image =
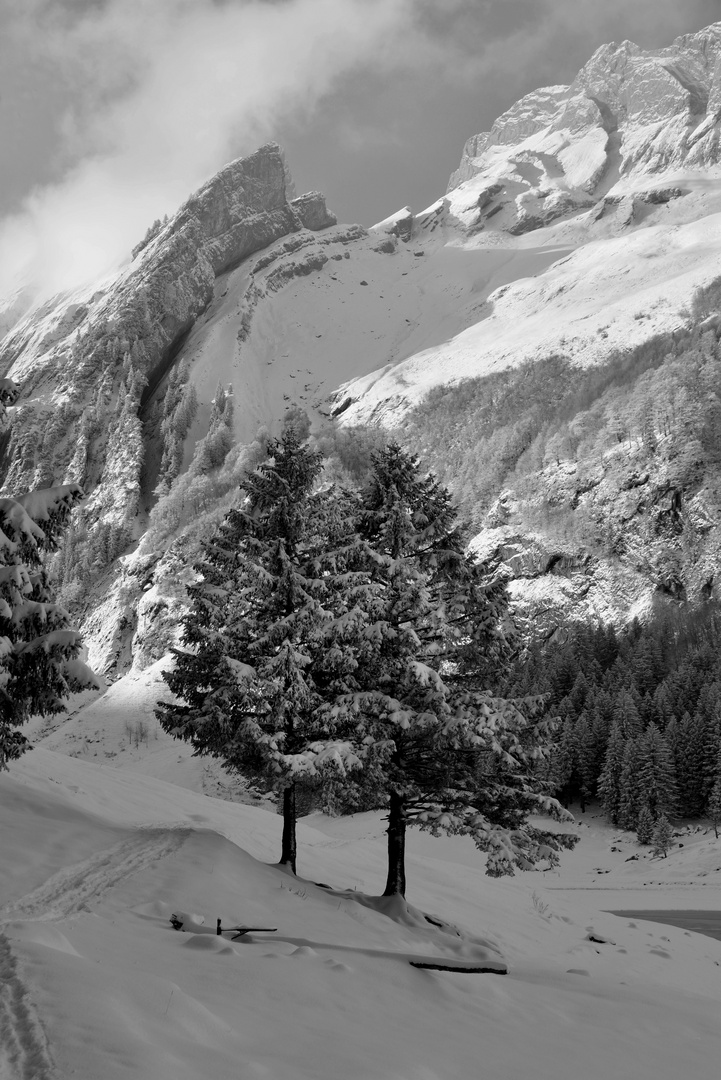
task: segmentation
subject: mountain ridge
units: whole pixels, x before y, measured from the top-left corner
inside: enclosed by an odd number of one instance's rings
[[[89,492],[58,564],[64,597],[81,610],[92,660],[106,675],[155,663],[174,641],[188,577],[184,532],[195,519],[211,522],[232,499],[259,430],[274,429],[286,407],[305,409],[316,426],[335,415],[340,425],[403,426],[433,389],[458,386],[559,355],[568,359],[570,373],[601,368],[655,340],[683,341],[693,332],[695,295],[721,275],[721,23],[650,54],[631,43],[601,47],[570,86],[541,88],[506,110],[491,130],[468,141],[453,185],[435,204],[416,214],[407,206],[370,229],[338,224],[317,191],[296,197],[282,151],[274,143],[226,166],[167,221],[152,229],[117,275],[65,299],[45,302],[10,329],[0,345],[0,372],[20,384],[4,487],[10,493],[55,482],[81,482]],[[152,536],[171,547],[154,553],[146,541],[136,550],[150,523]],[[606,607],[613,618],[622,617],[619,605]],[[152,532],[162,508],[164,525]]]

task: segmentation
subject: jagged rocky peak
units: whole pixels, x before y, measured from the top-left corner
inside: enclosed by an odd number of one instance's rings
[[[337,223],[320,193],[312,192],[296,198],[281,148],[270,143],[249,156],[226,165],[182,205],[175,215],[136,247],[133,261],[100,289],[94,287],[38,307],[16,325],[0,344],[0,374],[11,374],[24,386],[24,397],[46,377],[59,384],[75,378],[79,351],[86,362],[95,346],[107,348],[110,341],[118,342],[122,356],[134,347],[133,364],[151,382],[184,335],[213,298],[214,279],[281,237],[307,229],[319,231]],[[95,376],[102,379],[107,364],[96,363]],[[72,360],[73,370],[65,370]]]
[[[197,235],[198,244],[211,263],[214,274],[218,275],[281,235],[305,228],[320,230],[336,223],[336,217],[326,209],[324,196],[316,191],[296,197],[282,150],[277,144],[267,144],[248,157],[231,162],[210,179],[200,190],[190,197],[159,235],[166,238],[180,234]]]
[[[569,213],[590,208],[613,189],[622,192],[644,185],[655,187],[662,173],[715,168],[721,164],[721,22],[698,33],[679,37],[669,48],[647,51],[629,41],[601,46],[569,86],[548,86],[526,95],[496,120],[491,130],[471,137],[465,145],[459,167],[450,177],[446,207],[462,225],[475,231],[488,227],[491,217],[498,216],[492,227],[514,233],[528,231]],[[470,192],[477,196],[475,204],[467,205]]]
[[[568,86],[552,86],[536,90],[524,96],[494,122],[491,131],[471,136],[465,144],[459,168],[451,175],[447,190],[451,191],[460,184],[476,175],[480,170],[477,163],[489,148],[497,146],[511,146],[519,143],[549,126],[558,114],[559,103],[567,101],[570,92]]]
[[[174,364],[180,346],[214,299],[217,278],[232,270],[252,254],[289,235],[309,237],[337,223],[317,191],[296,198],[281,148],[272,143],[224,167],[184,203],[169,221],[159,224],[135,250],[135,257],[111,279],[70,296],[38,304],[0,342],[0,376],[10,376],[21,388],[4,486],[10,493],[59,482],[80,482],[91,494],[85,513],[91,530],[103,522],[132,533],[139,504],[142,479],[145,407]]]

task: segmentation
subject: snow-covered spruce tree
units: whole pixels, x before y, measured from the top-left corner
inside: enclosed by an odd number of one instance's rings
[[[558,849],[573,846],[576,837],[538,828],[527,820],[530,813],[548,813],[560,820],[572,819],[549,794],[550,782],[542,780],[539,765],[548,757],[554,724],[530,718],[531,706],[495,698],[484,689],[504,654],[505,584],[467,554],[450,493],[420,469],[418,459],[394,443],[374,455],[372,477],[363,494],[358,538],[365,553],[368,583],[357,590],[366,628],[360,639],[357,669],[345,680],[350,690],[338,698],[331,714],[344,731],[352,726],[354,750],[363,763],[363,783],[375,788],[388,812],[388,870],[384,896],[405,895],[405,834],[409,823],[430,831],[471,835],[479,849],[487,853],[487,873],[497,876],[532,867],[542,857],[556,863]]]
[[[639,843],[647,845],[651,843],[654,832],[655,824],[653,815],[648,803],[644,802],[638,814],[636,829],[637,838]]]
[[[165,731],[190,743],[197,753],[219,757],[230,769],[270,784],[283,800],[282,862],[296,872],[296,782],[316,781],[325,770],[343,770],[356,762],[346,743],[337,739],[320,706],[336,695],[335,682],[357,663],[344,638],[354,634],[359,615],[352,613],[353,598],[341,599],[356,579],[347,569],[355,548],[347,539],[355,516],[346,503],[353,498],[334,491],[313,491],[322,470],[322,456],[308,447],[291,426],[279,440],[268,443],[266,460],[242,481],[248,498],[242,508],[231,510],[215,536],[205,544],[197,570],[201,579],[189,589],[193,607],[184,620],[183,642],[189,649],[175,651],[177,665],[163,676],[178,701],[159,703],[156,713]]]
[[[637,785],[639,802],[648,805],[655,821],[663,814],[668,816],[677,813],[678,805],[676,781],[672,751],[664,737],[655,724],[651,723],[638,741],[638,754]]]
[[[656,821],[651,838],[651,842],[653,849],[653,854],[657,856],[661,856],[665,858],[669,849],[672,845],[673,837],[673,829],[666,815],[661,813]]]
[[[619,781],[620,797],[618,816],[618,823],[625,829],[635,829],[641,804],[640,791],[638,781],[640,738],[628,738],[624,744],[623,759]]]
[[[79,659],[82,643],[80,634],[70,627],[68,613],[52,599],[42,559],[43,553],[54,549],[71,509],[84,495],[76,483],[59,487],[37,490],[17,498],[0,498],[0,770],[7,769],[9,761],[17,760],[31,745],[19,729],[32,715],[46,715],[62,711],[64,698],[70,693],[98,685],[92,671]]]
[[[621,817],[621,808],[623,793],[621,783],[621,774],[623,770],[625,745],[622,720],[614,718],[601,773],[598,783],[598,793],[603,805],[603,811],[616,826]]]
[[[716,763],[716,776],[707,801],[706,811],[713,825],[716,839],[718,839],[718,827],[721,820],[721,748],[717,754]]]

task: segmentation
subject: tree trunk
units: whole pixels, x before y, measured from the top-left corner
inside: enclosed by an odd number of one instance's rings
[[[405,896],[406,885],[405,874],[405,844],[406,822],[405,808],[403,796],[391,790],[387,832],[388,838],[388,873],[386,885],[383,895],[388,896],[398,895]]]
[[[283,790],[283,823],[281,865],[288,865],[294,875],[296,873],[296,857],[297,853],[296,834],[296,786],[294,782]]]

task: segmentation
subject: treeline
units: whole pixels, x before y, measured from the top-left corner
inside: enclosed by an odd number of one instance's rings
[[[610,821],[624,828],[636,830],[641,841],[648,842],[658,818],[710,816],[717,823],[721,818],[721,606],[710,602],[703,609],[665,612],[643,626],[636,621],[622,634],[612,627],[580,625],[568,630],[563,640],[551,645],[531,644],[498,688],[510,695],[545,694],[547,713],[562,717],[561,733],[551,766],[552,784],[563,803],[599,798]]]
[[[686,334],[661,335],[625,353],[613,355],[605,365],[583,368],[561,355],[434,390],[409,414],[400,436],[457,496],[464,514],[479,526],[500,491],[511,486],[521,498],[537,491],[535,476],[564,462],[577,462],[579,470],[607,467],[608,452],[624,444],[650,461],[659,453],[679,459],[679,470],[690,472],[721,461],[721,356],[716,327],[707,318]],[[699,318],[704,312],[704,298],[699,299]]]

